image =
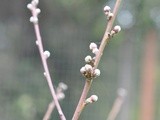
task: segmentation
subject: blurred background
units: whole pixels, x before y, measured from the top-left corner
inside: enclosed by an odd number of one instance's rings
[[[115,24],[122,26],[122,31],[111,40],[105,49],[104,54],[99,65],[99,69],[101,70],[101,76],[94,80],[89,95],[95,94],[98,95],[99,99],[96,103],[86,107],[79,120],[105,120],[111,109],[115,99],[117,96],[117,89],[122,87],[127,89],[128,93],[121,110],[117,117],[117,120],[159,120],[160,118],[160,64],[160,40],[160,1],[158,0],[123,0]],[[35,36],[33,26],[29,21],[31,14],[29,10],[26,7],[30,0],[1,0],[0,9],[0,120],[42,120],[48,106],[52,99],[47,83],[43,75],[43,70],[38,50],[35,44]],[[49,68],[56,88],[59,82],[63,82],[68,85],[68,89],[65,93],[65,99],[60,102],[66,116],[67,120],[71,119],[77,104],[85,82],[79,71],[82,66],[85,65],[84,59],[86,55],[93,55],[88,47],[91,42],[95,42],[99,45],[106,26],[106,17],[102,11],[104,6],[109,5],[112,9],[116,0],[40,0],[39,8],[42,10],[41,14],[39,15],[41,32],[45,49],[49,50],[51,52],[51,56],[48,60]],[[51,120],[59,120],[56,108],[51,116]]]

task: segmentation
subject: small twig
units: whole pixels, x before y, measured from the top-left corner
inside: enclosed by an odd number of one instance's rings
[[[109,15],[108,23],[103,37],[100,45],[98,53],[97,52],[96,57],[95,59],[93,71],[97,69],[95,68],[97,68],[102,55],[105,47],[110,37],[110,33],[113,25],[113,23],[117,14],[121,1],[122,0],[117,0],[114,8],[113,13],[110,17]],[[85,85],[84,86],[83,91],[80,98],[79,102],[72,118],[72,120],[78,120],[81,113],[83,109],[84,102],[87,96],[91,86],[93,79],[93,78],[91,79],[86,79]],[[111,17],[112,15],[112,19]]]
[[[53,100],[48,106],[48,108],[43,118],[43,120],[49,120],[52,112],[54,110],[55,106],[55,104]]]
[[[124,101],[124,97],[126,96],[126,90],[121,88],[121,89],[118,90],[118,96],[115,101],[113,106],[108,116],[107,120],[115,120],[116,117],[119,112]]]
[[[92,80],[86,80],[85,86],[84,86],[82,94],[77,107],[76,109],[73,117],[72,120],[78,120],[79,117],[84,107],[84,102],[86,99],[86,98],[91,86]]]
[[[64,91],[67,90],[68,86],[67,85],[63,83],[59,83],[59,84],[56,90],[56,93],[58,100],[61,100],[65,98],[65,96]],[[55,107],[54,99],[48,106],[48,108],[43,118],[43,120],[49,120],[52,113]]]
[[[56,108],[57,108],[59,115],[61,119],[62,120],[66,120],[66,119],[63,113],[57,98],[53,85],[50,74],[48,67],[47,60],[46,58],[50,56],[50,53],[48,51],[44,52],[42,41],[42,40],[39,27],[38,20],[38,14],[40,13],[40,9],[38,8],[37,7],[37,6],[39,2],[39,0],[32,0],[32,2],[26,6],[31,10],[32,16],[30,19],[30,23],[31,22],[33,23],[36,36],[37,40],[36,43],[38,47],[42,62],[44,69],[45,72],[44,73],[45,76],[50,90],[52,96],[55,103]]]
[[[120,5],[121,1],[122,0],[117,0],[113,11],[113,17],[112,17],[110,21],[109,19],[107,26],[103,37],[100,45],[98,54],[96,55],[95,64],[94,68],[96,69],[97,68],[102,55],[103,55],[103,52],[106,45],[110,37],[110,35],[109,37],[113,24],[115,19]]]

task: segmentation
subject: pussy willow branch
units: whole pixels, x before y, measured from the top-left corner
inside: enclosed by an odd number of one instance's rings
[[[45,57],[44,52],[42,41],[41,35],[40,32],[39,24],[37,23],[32,24],[34,25],[34,28],[38,44],[38,47],[42,62],[44,69],[45,76],[49,87],[51,94],[55,103],[56,109],[57,107],[57,110],[61,119],[62,120],[66,120],[66,119],[63,113],[57,98],[53,85],[50,74],[48,67],[47,61]],[[33,18],[34,17],[36,17],[35,9],[36,11],[35,7],[32,11]]]
[[[119,7],[121,2],[121,0],[117,0],[113,11],[113,15],[114,15],[110,21],[108,21],[108,23],[103,37],[99,48],[99,52],[96,56],[94,68],[95,70],[97,68],[102,55],[103,55],[103,52],[106,45],[110,37],[109,38],[109,34],[111,30],[115,19],[118,12]]]
[[[115,19],[121,2],[121,0],[117,0],[113,11],[113,15],[114,15],[110,21],[109,19],[107,26],[103,37],[100,45],[98,54],[96,56],[94,67],[95,70],[97,68],[102,55],[105,47],[110,37],[109,34],[110,33]],[[86,98],[90,89],[93,79],[89,80],[86,80],[83,90],[83,91],[80,98],[79,102],[72,118],[72,120],[78,120],[83,108],[84,108],[83,105]]]

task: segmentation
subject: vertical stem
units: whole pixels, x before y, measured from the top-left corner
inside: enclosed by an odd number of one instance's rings
[[[78,120],[79,117],[83,109],[83,105],[85,100],[86,100],[87,95],[89,91],[93,80],[86,80],[84,88],[81,96],[78,104],[74,114],[72,120]]]
[[[107,26],[103,37],[101,43],[101,45],[100,45],[98,54],[96,56],[94,67],[95,70],[97,68],[102,55],[105,47],[107,43],[109,38],[109,34],[111,30],[116,16],[121,2],[121,0],[117,0],[113,11],[113,15],[114,15],[110,21],[109,19]],[[87,96],[90,89],[90,87],[92,83],[93,80],[86,80],[85,85],[83,89],[83,91],[81,95],[80,99],[74,114],[72,120],[78,120],[80,115],[82,111],[82,107],[85,100]]]
[[[46,112],[44,117],[43,120],[49,120],[52,112],[55,107],[55,104],[53,100],[48,106],[47,112]]]
[[[52,96],[55,103],[55,105],[59,114],[60,118],[62,119],[60,120],[66,120],[66,119],[63,113],[57,98],[52,82],[50,74],[48,67],[47,60],[45,56],[44,57],[44,52],[42,40],[40,32],[40,30],[38,22],[37,23],[33,23],[36,36],[37,40],[37,43],[38,47],[42,62],[45,74],[46,79],[50,90]],[[34,7],[33,7],[31,11],[32,11],[32,13],[33,17],[37,17],[36,13],[36,9],[38,8]]]
[[[125,96],[127,95],[127,91],[125,89],[121,88],[118,90],[118,96],[115,101],[111,110],[108,116],[107,120],[115,120],[116,117],[119,112],[124,101]]]
[[[66,119],[63,113],[57,98],[55,91],[53,87],[52,81],[50,76],[50,72],[49,71],[47,62],[45,57],[43,53],[44,53],[42,42],[41,36],[40,33],[39,25],[38,24],[34,24],[34,27],[38,43],[38,46],[40,54],[42,61],[42,62],[44,69],[45,73],[45,77],[46,77],[49,88],[50,88],[51,94],[55,103],[57,109],[60,117],[61,119],[62,120],[66,120]]]
[[[94,66],[95,70],[97,68],[100,61],[101,57],[103,54],[104,49],[109,39],[109,34],[111,30],[115,19],[120,5],[121,1],[122,0],[117,0],[113,11],[113,15],[114,15],[110,21],[109,19],[107,26],[103,37],[99,48],[99,52],[96,56],[95,63],[95,68]]]
[[[118,97],[115,101],[115,102],[111,111],[109,114],[108,118],[106,119],[109,120],[115,120],[116,117],[118,113],[119,112],[123,102],[123,99],[120,97]]]

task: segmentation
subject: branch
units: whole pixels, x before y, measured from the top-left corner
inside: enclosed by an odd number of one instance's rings
[[[56,95],[59,101],[60,100],[61,100],[65,98],[65,96],[64,91],[68,89],[68,86],[65,84],[61,82],[61,84],[60,82],[56,90]],[[54,99],[48,106],[48,108],[43,118],[43,120],[49,120],[53,110],[54,110],[55,106]]]
[[[72,118],[72,120],[78,120],[81,113],[82,112],[84,103],[90,89],[93,79],[94,78],[96,77],[94,75],[96,70],[97,72],[98,70],[97,68],[102,55],[105,47],[110,37],[114,35],[116,33],[120,31],[120,29],[119,28],[117,32],[117,27],[111,31],[113,24],[114,21],[116,17],[121,1],[122,0],[117,0],[112,14],[110,11],[110,7],[104,8],[104,11],[107,16],[109,21],[108,22],[105,32],[100,45],[99,49],[97,49],[97,47],[93,44],[91,45],[90,43],[90,49],[92,49],[92,51],[96,56],[95,55],[95,59],[91,60],[90,58],[91,64],[91,68],[92,66],[91,71],[89,66],[89,71],[88,68],[86,66],[82,67],[80,71],[81,71],[82,74],[86,77],[86,81],[84,86],[83,91],[80,98],[79,102]],[[100,75],[100,71],[99,70],[99,75]],[[87,57],[89,58],[91,57]],[[85,60],[86,62],[86,59]]]
[[[127,94],[126,90],[121,88],[121,89],[118,90],[118,97],[117,97],[111,110],[107,119],[108,120],[115,120],[116,117],[119,112],[124,101],[124,98]]]
[[[61,119],[62,120],[66,120],[66,119],[63,113],[59,103],[54,89],[53,86],[49,70],[48,68],[47,59],[50,55],[51,54],[47,51],[44,51],[43,47],[42,40],[39,27],[38,21],[38,17],[37,17],[40,12],[40,10],[41,9],[37,8],[37,6],[39,2],[39,0],[32,0],[32,2],[31,3],[27,5],[28,9],[30,9],[32,14],[32,18],[31,16],[30,21],[31,22],[33,23],[36,36],[37,40],[36,43],[38,47],[42,62],[44,70],[44,74],[46,78],[51,94],[55,103],[55,105],[58,111],[59,115]]]

